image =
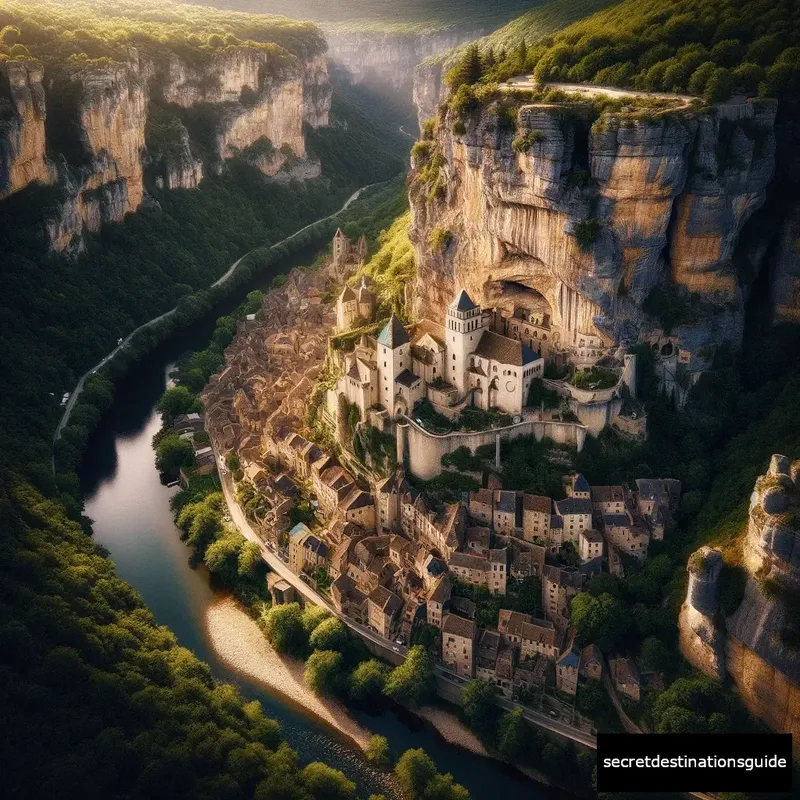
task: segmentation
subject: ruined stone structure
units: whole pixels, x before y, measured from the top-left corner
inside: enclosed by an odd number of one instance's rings
[[[743,550],[747,577],[743,599],[733,614],[723,621],[718,609],[718,585],[723,560],[719,551],[703,548],[691,557],[689,562],[690,582],[679,623],[681,650],[693,664],[714,677],[730,676],[749,710],[776,730],[794,733],[796,753],[800,728],[800,652],[795,645],[798,596],[800,589],[800,460],[791,465],[787,456],[773,455],[767,475],[758,478],[751,499]]]
[[[356,242],[351,242],[349,238],[338,228],[334,236],[332,242],[333,264],[334,268],[341,274],[345,267],[353,267],[360,266],[364,263],[367,253],[367,244],[365,235],[363,233]]]

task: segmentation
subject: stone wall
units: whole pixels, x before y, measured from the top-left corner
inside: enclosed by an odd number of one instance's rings
[[[411,419],[406,419],[407,426],[398,426],[398,436],[404,435],[408,439],[405,448],[407,456],[407,468],[417,477],[424,480],[432,479],[442,471],[441,460],[442,456],[465,446],[474,453],[477,448],[484,445],[495,445],[498,436],[501,440],[512,440],[520,437],[534,435],[538,442],[547,437],[557,443],[575,446],[578,451],[582,450],[587,432],[583,426],[573,423],[528,420],[503,428],[480,432],[456,432],[440,435],[429,433]],[[406,431],[403,435],[400,431],[401,427]]]

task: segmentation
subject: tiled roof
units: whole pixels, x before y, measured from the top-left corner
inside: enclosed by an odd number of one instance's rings
[[[478,356],[496,361],[501,364],[521,367],[540,358],[537,354],[517,340],[506,337],[491,331],[485,330],[482,335],[474,352]]]
[[[527,511],[538,512],[548,514],[552,514],[552,500],[548,497],[541,496],[525,493],[523,496],[523,509]]]
[[[603,542],[603,538],[599,531],[595,529],[581,531],[580,535],[592,543]]]
[[[310,529],[302,522],[296,524],[289,532],[289,537],[291,538],[308,533],[309,534],[311,533]]]
[[[476,309],[477,307],[475,303],[471,299],[465,289],[462,288],[457,296],[452,303],[450,307],[458,311],[464,312]]]
[[[638,491],[640,496],[646,499],[658,499],[662,496],[667,493],[664,481],[660,479],[637,479],[636,482]]]
[[[622,502],[624,499],[624,494],[621,486],[595,486],[591,488],[591,500],[596,503],[615,502]]]
[[[568,514],[581,514],[592,515],[592,510],[591,501],[584,499],[570,497],[555,502],[559,512],[562,517]]]
[[[562,586],[574,588],[581,588],[583,584],[583,576],[578,572],[567,571],[551,565],[546,565],[543,569],[543,576],[545,579]]]
[[[603,514],[603,521],[606,526],[619,527],[630,527],[631,522],[627,514]]]
[[[399,596],[382,586],[377,586],[368,596],[369,601],[375,604],[387,614],[392,616],[398,612],[402,607],[402,601]]]
[[[412,387],[420,381],[420,377],[416,375],[406,368],[395,378],[395,382],[408,388]]]
[[[443,634],[448,634],[465,638],[474,639],[475,633],[475,622],[465,619],[454,614],[449,614],[444,617],[442,629]]]
[[[449,561],[449,566],[454,567],[478,570],[487,570],[489,561],[485,557],[473,554],[456,552],[452,554]]]
[[[379,344],[394,349],[409,342],[408,334],[400,321],[396,316],[392,315],[390,320],[381,332],[377,340]]]
[[[345,302],[356,301],[357,297],[355,291],[348,285],[346,285],[339,297],[340,302]]]
[[[470,492],[470,502],[485,504],[491,506],[493,501],[493,492],[489,489],[482,488],[472,492]]]
[[[516,493],[512,491],[498,490],[494,494],[495,509],[505,513],[516,513]]]
[[[590,492],[590,487],[587,480],[585,478],[580,472],[574,477],[573,484],[573,490],[580,492]]]

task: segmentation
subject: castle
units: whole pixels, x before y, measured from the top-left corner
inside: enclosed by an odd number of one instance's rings
[[[338,228],[332,240],[333,260],[333,267],[339,271],[348,266],[359,266],[364,263],[367,253],[367,241],[363,232],[358,240],[354,243]]]
[[[341,376],[334,389],[328,392],[328,410],[335,419],[340,397],[357,406],[362,419],[366,419],[368,410],[379,405],[394,418],[410,413],[417,401],[426,397],[437,407],[456,410],[471,404],[485,410],[496,408],[511,415],[522,415],[532,380],[543,376],[544,359],[525,344],[491,330],[492,312],[480,310],[463,288],[447,309],[445,326],[425,319],[407,329],[394,314],[377,337],[363,335],[352,352],[344,357]],[[337,302],[337,318],[341,330],[358,315],[363,318],[361,297],[364,291],[364,311],[374,299],[364,280],[357,291],[345,286]]]

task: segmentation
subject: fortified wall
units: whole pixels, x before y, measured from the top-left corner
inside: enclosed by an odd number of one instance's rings
[[[567,422],[527,420],[507,427],[478,432],[453,432],[439,435],[428,432],[413,420],[406,417],[396,425],[397,440],[399,463],[405,463],[407,469],[419,479],[430,480],[442,471],[441,457],[465,446],[473,453],[480,447],[486,445],[496,445],[497,441],[512,440],[520,437],[533,435],[538,442],[548,438],[557,443],[575,446],[580,453],[583,447],[587,433],[586,428],[580,424]]]

